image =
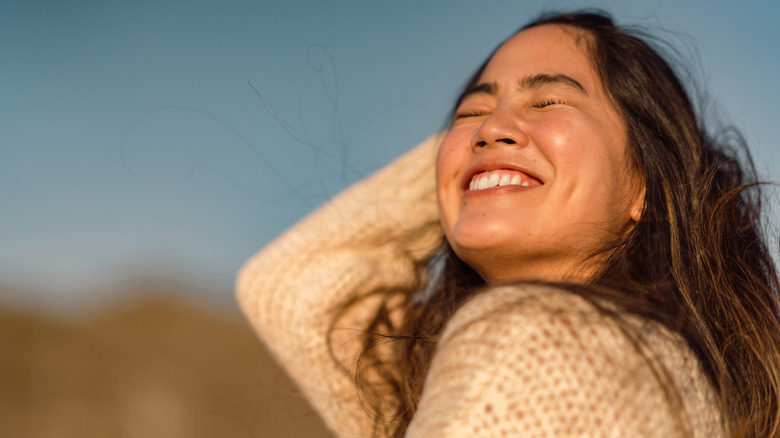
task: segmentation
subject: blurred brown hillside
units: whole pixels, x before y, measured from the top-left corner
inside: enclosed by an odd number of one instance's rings
[[[329,437],[319,419],[273,362],[246,323],[238,317],[172,299],[146,298],[131,304],[77,318],[59,319],[28,311],[0,309],[0,437],[11,438],[197,437]]]

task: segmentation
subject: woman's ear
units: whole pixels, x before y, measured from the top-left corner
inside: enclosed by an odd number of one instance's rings
[[[643,214],[645,207],[645,186],[643,183],[641,189],[639,192],[634,201],[630,211],[630,217],[635,223],[639,221]]]

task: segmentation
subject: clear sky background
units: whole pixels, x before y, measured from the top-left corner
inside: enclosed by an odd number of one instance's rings
[[[169,279],[197,286],[208,296],[224,303],[232,299],[233,276],[244,260],[312,209],[442,127],[459,88],[496,45],[541,11],[599,7],[611,12],[620,24],[648,26],[680,47],[709,96],[706,112],[719,114],[741,129],[750,142],[760,170],[771,180],[780,181],[778,161],[780,84],[776,76],[780,68],[780,1],[484,1],[174,1],[170,0],[104,1],[4,0],[0,6],[0,289],[4,299],[56,308],[77,307],[114,298],[117,286],[129,281]]]

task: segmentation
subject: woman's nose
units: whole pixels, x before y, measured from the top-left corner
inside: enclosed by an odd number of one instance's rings
[[[491,146],[502,145],[517,145],[521,146],[527,144],[527,135],[523,127],[521,118],[507,109],[497,109],[488,116],[482,123],[474,135],[471,142],[472,149],[475,150]]]

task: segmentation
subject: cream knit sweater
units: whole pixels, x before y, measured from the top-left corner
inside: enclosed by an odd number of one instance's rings
[[[647,321],[632,321],[645,337],[645,349],[639,352],[614,322],[601,316],[587,301],[551,287],[504,286],[482,293],[462,307],[449,322],[440,337],[418,409],[406,436],[415,438],[442,437],[722,437],[720,407],[697,361],[680,338]],[[351,372],[360,347],[359,336],[378,303],[367,300],[340,320],[332,337],[338,365],[329,353],[326,337],[336,309],[345,300],[384,287],[408,285],[414,262],[430,255],[441,239],[435,196],[434,165],[438,139],[432,138],[368,179],[353,186],[301,222],[248,261],[238,277],[237,290],[242,309],[266,344],[338,437],[370,437],[373,424],[358,398]],[[669,398],[658,380],[666,378],[644,360],[648,356],[663,364],[670,373],[666,380],[680,397]],[[676,419],[687,419],[682,427]]]

